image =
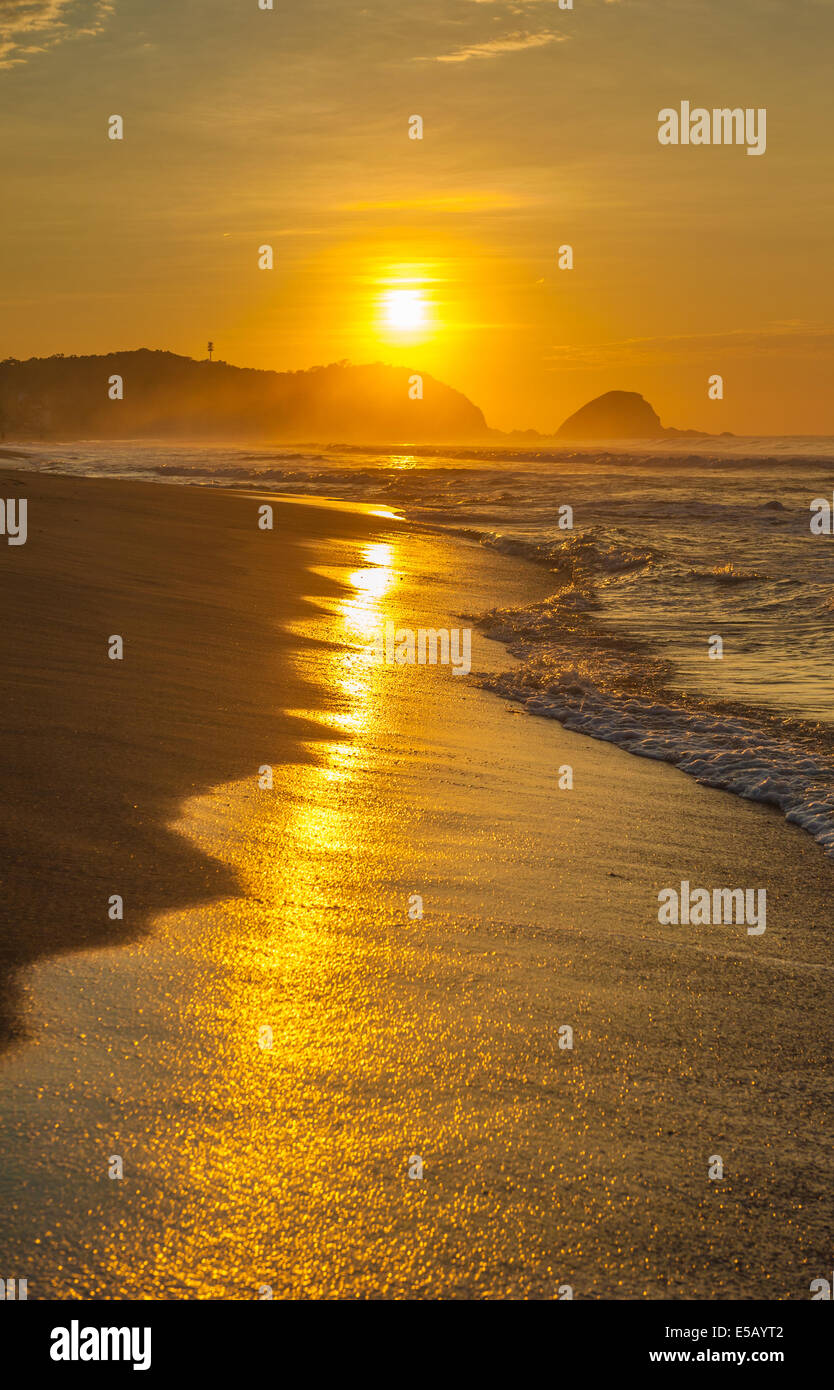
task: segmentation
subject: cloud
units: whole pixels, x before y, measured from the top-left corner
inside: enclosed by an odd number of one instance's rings
[[[519,14],[533,5],[543,4],[559,5],[560,10],[559,0],[472,0],[472,3],[481,4],[499,5],[510,13]],[[620,0],[604,0],[604,3],[620,3]],[[822,3],[828,3],[830,0],[821,0]]]
[[[99,34],[115,7],[115,0],[0,0],[0,69],[14,67],[68,39]]]
[[[805,358],[829,358],[834,352],[834,327],[795,320],[770,323],[761,329],[740,329],[722,333],[639,338],[584,345],[560,345],[551,347],[546,359],[561,370],[610,367],[623,365],[715,361],[717,357],[756,357],[771,354],[798,356]]]
[[[536,33],[512,33],[505,36],[464,47],[447,54],[437,55],[435,61],[442,62],[465,62],[472,58],[490,58],[505,53],[540,47],[553,43],[566,41],[566,36],[548,31]]]
[[[353,212],[376,211],[400,211],[405,210],[435,212],[502,211],[532,206],[533,199],[512,194],[485,192],[465,192],[457,194],[443,194],[381,200],[363,200],[337,204],[337,210]]]

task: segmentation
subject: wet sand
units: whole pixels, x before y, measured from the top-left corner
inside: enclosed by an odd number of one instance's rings
[[[577,1298],[803,1298],[831,1263],[833,866],[810,840],[768,809],[699,787],[681,774],[523,714],[446,669],[370,666],[362,650],[388,616],[403,626],[460,626],[460,614],[546,592],[547,576],[474,546],[414,534],[388,520],[284,503],[273,535],[256,531],[252,499],[188,489],[28,477],[30,542],[2,556],[13,664],[3,666],[16,736],[4,743],[4,773],[17,778],[3,831],[11,894],[3,915],[3,969],[30,962],[6,1015],[21,1040],[0,1058],[0,1237],[7,1277],[29,1277],[30,1297],[375,1297],[553,1297],[568,1284]],[[657,892],[680,882],[767,888],[768,928],[658,926]],[[511,658],[474,633],[473,669],[497,669]],[[116,890],[132,905],[124,923],[109,923],[100,905]],[[124,664],[106,661],[107,635],[133,633]],[[274,766],[273,790],[258,788],[257,768]],[[572,765],[574,790],[559,791],[557,770]],[[725,1178],[709,1181],[712,1156],[722,1155]],[[411,894],[423,897],[423,918],[409,918]],[[108,1178],[112,1155],[122,1157],[124,1178]],[[562,1025],[574,1028],[573,1049],[559,1047]]]
[[[334,586],[307,574],[308,550],[327,535],[373,535],[374,523],[347,510],[307,510],[301,534],[295,534],[287,511],[280,529],[259,530],[256,500],[202,489],[19,474],[3,471],[4,496],[28,496],[28,542],[22,546],[0,545],[0,579],[4,600],[0,656],[0,691],[5,735],[0,746],[0,853],[5,929],[0,936],[0,1045],[19,1033],[21,1021],[12,998],[16,970],[44,954],[131,938],[144,930],[154,913],[179,905],[202,902],[235,890],[230,868],[206,856],[168,828],[183,798],[247,774],[263,762],[266,747],[277,761],[306,760],[318,730],[308,716],[288,716],[290,707],[314,711],[326,692],[307,689],[286,660],[291,641],[282,627]],[[108,919],[108,898],[117,892],[125,901],[124,921]],[[107,641],[116,633],[124,639],[124,660],[110,660]]]

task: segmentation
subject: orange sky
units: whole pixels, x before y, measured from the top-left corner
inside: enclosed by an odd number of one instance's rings
[[[834,433],[832,276],[832,0],[575,0],[571,11],[550,0],[307,1],[264,11],[250,0],[7,0],[0,11],[0,101],[4,131],[0,168],[6,213],[0,233],[0,357],[159,346],[201,358],[210,336],[220,357],[241,365],[294,369],[344,358],[414,365],[467,392],[496,427],[550,429],[590,397],[615,387],[643,392],[667,424],[749,433]],[[685,100],[697,105],[767,108],[767,153],[755,159],[737,147],[661,147],[657,112]],[[415,332],[386,324],[382,297],[393,285],[415,286],[425,302],[425,324]],[[107,140],[107,118],[117,112],[125,119],[124,141]],[[707,378],[722,373],[726,399],[708,400]],[[258,269],[258,246],[275,249],[275,269]],[[558,269],[558,247],[573,246],[575,269]],[[408,139],[409,116],[423,117],[423,140]]]

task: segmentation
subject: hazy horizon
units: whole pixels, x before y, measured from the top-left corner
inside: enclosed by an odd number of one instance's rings
[[[634,446],[662,442],[667,446],[672,444],[676,433],[686,438],[695,433],[709,438],[758,439],[834,439],[834,432],[813,434],[796,431],[780,435],[757,431],[740,434],[733,431],[700,431],[680,421],[672,421],[661,418],[663,428],[672,432],[667,436],[636,436],[631,440],[625,435],[620,438],[601,435],[598,440],[569,437],[562,438],[562,446],[591,447],[595,444],[618,443],[625,446],[631,442]],[[89,353],[57,352],[46,357],[34,356],[28,359],[21,359],[11,355],[4,361],[14,363],[41,362],[64,359],[68,360],[116,358],[142,352],[171,356],[197,365],[210,364],[210,358],[175,352],[171,348],[142,346],[138,347],[120,348]],[[216,357],[211,360],[212,367],[226,367],[236,371],[250,371],[284,375],[305,375],[336,367],[365,369],[376,368],[395,368],[395,364],[387,362],[355,362],[345,361],[312,363],[307,366],[279,369],[229,361]],[[521,422],[503,428],[493,425],[480,402],[469,397],[452,380],[439,383],[461,395],[484,414],[488,433],[496,435],[537,434],[543,439],[554,440],[565,420],[556,421],[550,429],[538,429]],[[431,441],[417,438],[410,446],[416,451],[441,447],[444,440]],[[468,441],[449,436],[450,447],[460,447]],[[629,393],[639,395],[653,408],[655,403],[640,390]],[[484,436],[473,434],[470,441],[473,446],[484,440]],[[367,442],[370,449],[380,447],[377,441],[369,436]],[[215,439],[219,445],[229,437],[219,432]],[[616,386],[609,389],[614,393],[621,393],[622,389]],[[20,438],[25,443],[30,437],[21,433]],[[325,432],[320,442],[330,437]],[[180,440],[187,443],[187,436],[183,435]],[[123,438],[132,438],[129,431]],[[417,370],[419,363],[410,364]],[[16,437],[12,429],[12,440]]]

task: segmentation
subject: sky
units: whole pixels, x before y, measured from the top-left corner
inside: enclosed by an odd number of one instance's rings
[[[210,338],[220,359],[239,365],[294,370],[339,360],[389,362],[428,372],[469,395],[496,428],[552,430],[587,400],[609,389],[641,391],[668,425],[742,434],[834,434],[834,285],[831,272],[834,235],[834,0],[573,0],[572,10],[553,0],[281,0],[263,11],[256,0],[0,0],[0,188],[0,358],[155,347],[202,358]],[[737,146],[661,146],[657,113],[684,101],[696,106],[767,109],[767,150],[760,158]],[[422,322],[403,324],[389,296],[405,287],[417,301]],[[108,139],[108,118],[123,116],[124,140]],[[709,399],[709,378],[723,376],[724,399]],[[274,247],[273,270],[258,268],[262,245]],[[573,269],[559,269],[562,245],[573,247]],[[422,117],[423,139],[409,139],[409,120]]]

